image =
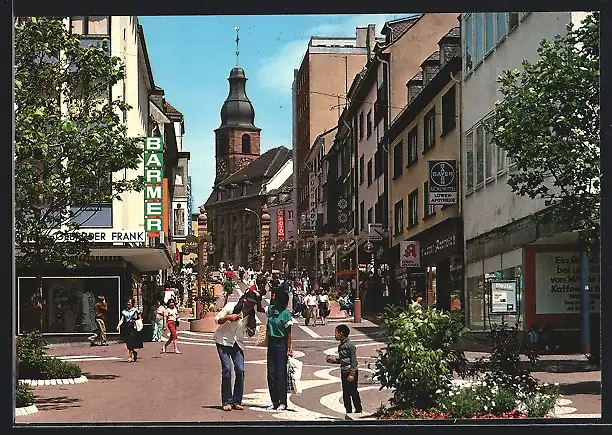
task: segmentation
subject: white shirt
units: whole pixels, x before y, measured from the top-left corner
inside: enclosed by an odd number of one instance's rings
[[[213,335],[213,340],[220,345],[233,347],[235,343],[244,351],[244,345],[243,340],[246,335],[246,318],[240,313],[241,319],[236,321],[227,321],[223,324],[218,326]],[[215,321],[218,323],[219,319],[227,315],[232,314],[237,302],[228,302],[223,308],[215,317]]]
[[[316,306],[317,304],[317,299],[315,295],[310,295],[309,293],[304,299],[304,303],[308,306]]]
[[[323,294],[319,296],[318,301],[320,303],[327,303],[329,298],[327,294]]]

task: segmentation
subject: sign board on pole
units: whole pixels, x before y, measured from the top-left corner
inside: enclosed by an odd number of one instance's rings
[[[518,314],[518,305],[517,280],[495,280],[490,282],[490,300],[489,309],[491,314]]]
[[[428,186],[428,190],[429,205],[448,205],[457,204],[458,198],[458,189],[456,165],[456,160],[430,160],[428,163],[428,171],[429,175]]]
[[[281,209],[277,209],[276,218],[277,216],[277,240],[279,241],[283,241],[285,237],[285,216],[284,209],[280,208]]]
[[[160,233],[164,231],[164,197],[163,193],[164,165],[164,146],[162,137],[147,137],[145,143],[144,155],[145,179],[145,232],[147,232],[149,237],[157,237]]]
[[[383,227],[381,223],[371,223],[369,224],[368,225],[368,236],[369,240],[374,241],[381,241],[383,237]]]
[[[420,267],[420,247],[418,241],[405,241],[400,243],[400,261],[401,267]]]

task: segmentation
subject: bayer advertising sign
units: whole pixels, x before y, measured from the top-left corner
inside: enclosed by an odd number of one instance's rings
[[[458,187],[456,165],[456,160],[429,160],[428,164],[429,182],[428,180],[429,192],[429,205],[450,205],[457,204],[458,198]]]

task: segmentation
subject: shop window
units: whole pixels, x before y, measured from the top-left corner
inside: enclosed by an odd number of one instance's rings
[[[456,87],[453,85],[449,91],[442,97],[442,136],[448,133],[454,129],[456,125]]]
[[[408,229],[412,228],[418,225],[418,189],[416,189],[408,195]]]
[[[105,319],[107,327],[118,323],[119,311],[124,308],[125,302],[120,296],[120,276],[94,277],[73,276],[75,277],[42,277],[42,294],[40,294],[35,277],[19,277],[17,289],[20,307],[18,320],[18,331],[23,332],[39,330],[44,333],[77,333],[90,334],[96,330],[94,306],[99,295],[105,296],[109,309]]]
[[[394,169],[393,174],[393,178],[397,178],[403,174],[403,141],[399,141],[395,146],[393,150],[393,160],[394,164],[393,167]]]
[[[400,200],[395,204],[394,209],[394,229],[395,235],[401,234],[403,231],[403,200]]]
[[[436,122],[435,106],[424,116],[424,134],[423,155],[435,146]]]
[[[417,162],[418,158],[418,128],[416,125],[408,134],[408,162],[407,166],[410,166]]]

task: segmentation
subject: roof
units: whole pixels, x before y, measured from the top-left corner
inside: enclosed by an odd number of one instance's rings
[[[292,158],[292,151],[284,146],[280,146],[269,150],[263,154],[246,166],[219,183],[213,189],[213,191],[206,202],[206,206],[220,202],[226,202],[226,197],[221,201],[217,201],[217,191],[232,188],[231,184],[238,185],[246,185],[245,181],[249,182],[247,186],[247,195],[234,198],[237,199],[243,199],[246,197],[259,196],[264,182],[272,178],[278,171],[282,169],[286,162]]]
[[[164,104],[164,112],[166,112],[168,114],[178,115],[182,116],[184,115],[180,112],[170,104],[169,103],[165,101]]]

